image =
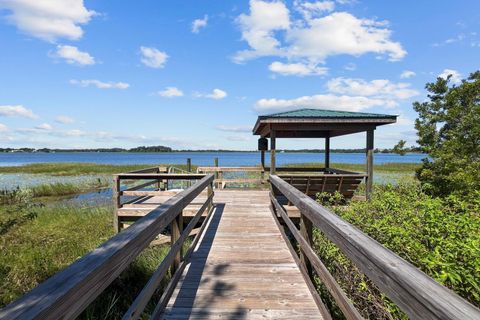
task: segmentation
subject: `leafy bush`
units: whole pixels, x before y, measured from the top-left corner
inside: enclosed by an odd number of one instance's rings
[[[426,85],[429,101],[419,102],[414,102],[414,109],[418,112],[419,116],[416,120],[415,126],[419,137],[418,142],[423,152],[427,153],[430,157],[423,160],[423,165],[417,172],[417,176],[424,186],[425,190],[434,195],[443,196],[453,194],[467,198],[474,196],[475,191],[480,189],[480,71],[476,71],[458,85],[449,86],[451,76],[445,79],[439,77],[435,83],[430,83]]]
[[[419,185],[413,183],[403,184],[395,185],[377,185],[370,202],[352,201],[348,207],[332,206],[330,201],[338,204],[338,195],[329,200],[319,193],[319,197],[324,199],[323,204],[331,207],[340,217],[358,227],[364,232],[417,267],[440,283],[450,288],[475,305],[480,307],[480,193],[469,202],[453,195],[443,199],[430,196],[423,192]],[[315,236],[316,251],[347,294],[366,318],[401,318],[405,317],[394,304],[381,294],[375,286],[343,255],[339,249],[316,229]],[[339,312],[335,309],[334,314]]]

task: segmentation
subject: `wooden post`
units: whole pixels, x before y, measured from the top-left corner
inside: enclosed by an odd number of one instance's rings
[[[261,150],[261,166],[262,170],[261,175],[261,181],[262,185],[264,183],[265,175],[265,150]]]
[[[312,223],[305,215],[301,214],[300,228],[300,232],[302,236],[308,243],[311,248],[313,245],[313,227]],[[302,250],[300,250],[300,260],[302,264],[305,268],[307,272],[310,277],[312,276],[312,267],[310,261]]]
[[[218,167],[219,166],[218,157],[215,157],[214,160],[214,167]],[[215,171],[214,176],[215,176],[215,180],[218,180],[219,179],[219,175],[218,171]],[[221,185],[217,182],[215,182],[215,188],[219,188],[219,185]]]
[[[330,138],[329,133],[328,135],[325,139],[325,168],[329,168],[330,166]]]
[[[171,228],[171,246],[179,239],[183,230],[183,211],[182,211],[172,220],[170,230]],[[171,273],[173,274],[178,268],[183,258],[183,247],[177,254],[174,259],[173,263],[171,267]]]
[[[374,129],[369,129],[368,131],[367,129],[366,142],[366,165],[367,169],[366,186],[366,198],[369,199],[372,191],[373,181],[373,159],[374,137]]]
[[[157,179],[156,188],[157,186],[157,191],[160,191],[162,187],[162,184],[161,179]],[[156,172],[159,173],[160,173],[160,171],[158,167]]]
[[[275,160],[276,154],[276,133],[274,129],[271,129],[270,134],[270,155],[271,159],[270,170],[270,174],[273,175],[275,174],[276,170],[276,158]]]
[[[210,197],[213,193],[213,182],[209,184],[207,188],[207,197]],[[212,199],[209,203],[207,209],[209,213],[213,206],[213,197]]]
[[[191,159],[192,158],[187,158],[187,170],[189,173],[192,172]],[[191,186],[191,182],[190,179],[187,183],[187,187],[190,187]]]
[[[114,204],[113,211],[113,224],[114,232],[115,234],[119,232],[120,230],[120,224],[118,220],[118,211],[121,207],[120,186],[120,180],[118,176],[114,176],[113,181],[112,193],[113,195],[113,206]]]

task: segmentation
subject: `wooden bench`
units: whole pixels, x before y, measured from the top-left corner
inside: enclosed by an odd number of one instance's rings
[[[352,198],[359,185],[367,175],[356,173],[343,173],[339,174],[335,173],[326,173],[324,174],[279,174],[278,176],[297,189],[312,198],[315,198],[316,194],[322,192],[333,193],[337,191],[342,194],[344,198],[348,200]]]

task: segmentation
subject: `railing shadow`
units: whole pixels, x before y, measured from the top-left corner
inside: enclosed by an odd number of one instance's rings
[[[167,313],[175,310],[175,312],[182,310],[181,317],[188,318],[194,314],[194,317],[206,318],[213,317],[211,305],[224,298],[226,293],[234,291],[235,286],[218,279],[217,277],[223,275],[229,267],[230,263],[224,263],[211,266],[213,269],[210,273],[206,273],[207,261],[218,228],[226,205],[221,203],[216,203],[215,209],[203,236],[196,249],[192,254],[188,269],[184,275],[183,280],[179,286],[175,301],[166,311]],[[248,310],[238,305],[234,312],[229,315],[228,319],[244,319]],[[197,294],[200,286],[212,282],[208,287],[210,292],[207,294],[202,294],[200,299],[197,299]]]

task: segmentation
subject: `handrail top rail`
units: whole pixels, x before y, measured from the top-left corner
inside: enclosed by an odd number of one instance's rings
[[[231,167],[223,166],[225,167],[207,166],[202,166],[204,167],[199,167],[197,168],[197,172],[219,172],[224,171],[222,172],[237,171],[259,171],[257,172],[266,171],[260,166],[255,166],[235,167]]]
[[[140,179],[141,180],[156,179],[189,180],[199,180],[205,177],[207,174],[191,173],[184,173],[180,174],[176,173],[120,173],[118,174],[114,174],[114,177],[121,179],[129,179],[136,180]]]
[[[209,175],[203,175],[201,179],[190,187],[175,195],[127,228],[109,239],[64,269],[40,284],[32,290],[0,310],[0,319],[22,319],[45,318],[53,319],[68,318],[76,318],[133,260],[179,213],[209,185],[214,182],[214,175]]]
[[[277,175],[282,178],[284,177],[293,178],[314,178],[331,177],[335,177],[339,178],[344,177],[358,177],[360,178],[367,177],[367,174],[359,173],[344,173],[340,174],[328,173],[314,173],[310,174],[300,173],[285,174],[281,173]]]
[[[152,167],[149,167],[141,169],[125,172],[128,173],[151,173],[149,172],[156,173],[167,172],[169,167],[167,166],[156,166]]]
[[[443,286],[408,262],[354,226],[327,209],[276,175],[270,175],[270,182],[318,228],[326,235],[328,239],[337,245],[347,257],[353,261],[357,267],[375,283],[380,289],[412,318],[433,319],[480,319],[480,310],[449,289]]]

